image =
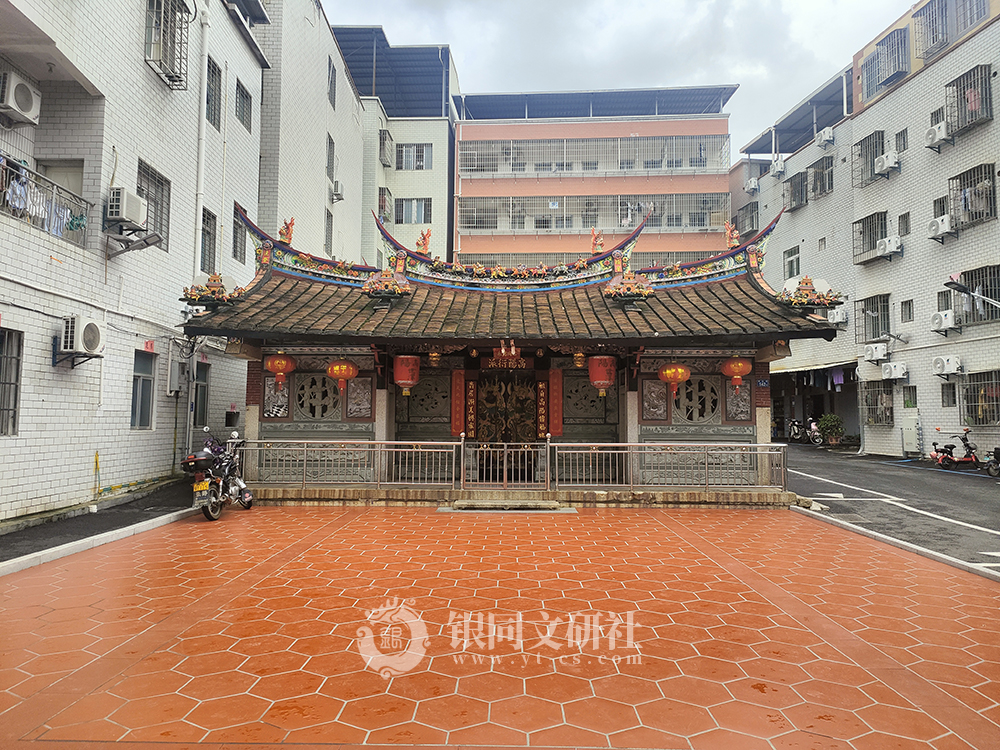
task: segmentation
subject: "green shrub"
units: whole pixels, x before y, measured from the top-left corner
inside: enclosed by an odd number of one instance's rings
[[[824,437],[837,436],[841,436],[845,433],[844,420],[838,415],[829,413],[821,416],[817,424],[819,431]]]

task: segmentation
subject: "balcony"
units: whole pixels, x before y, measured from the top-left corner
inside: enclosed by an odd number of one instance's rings
[[[92,204],[6,155],[0,154],[0,212],[31,225],[38,230],[50,234],[79,247],[86,247],[88,218]]]

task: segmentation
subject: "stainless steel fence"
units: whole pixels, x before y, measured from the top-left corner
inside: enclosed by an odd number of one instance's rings
[[[453,442],[323,441],[247,441],[243,462],[245,479],[255,485],[342,486],[346,485],[428,487],[459,489],[520,489],[524,490],[619,489],[645,490],[670,489],[786,488],[785,444],[712,443],[614,443],[592,444],[558,443],[480,443],[462,440]]]
[[[86,246],[88,216],[92,204],[4,154],[0,152],[0,211],[28,223],[40,230],[50,233],[80,247]]]

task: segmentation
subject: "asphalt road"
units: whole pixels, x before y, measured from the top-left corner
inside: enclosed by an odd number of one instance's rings
[[[855,452],[802,445],[790,445],[788,451],[788,490],[827,506],[823,514],[965,563],[975,568],[1000,572],[1000,482],[981,471],[946,471],[925,460],[905,460],[873,456],[858,456]]]

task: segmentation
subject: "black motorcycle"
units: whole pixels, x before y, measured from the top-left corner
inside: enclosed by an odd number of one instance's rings
[[[1000,447],[995,447],[991,458],[989,458],[984,467],[988,475],[995,478],[1000,477]]]
[[[245,444],[236,431],[232,432],[229,440],[224,443],[211,435],[207,426],[204,431],[209,434],[204,444],[205,448],[186,457],[181,464],[183,471],[193,476],[194,508],[200,508],[208,520],[218,520],[224,506],[237,502],[243,507],[249,509],[253,503],[253,496],[241,476],[241,449]]]

